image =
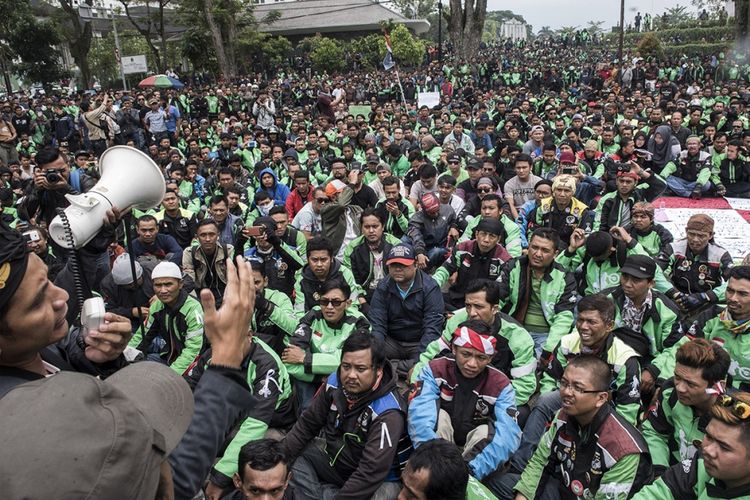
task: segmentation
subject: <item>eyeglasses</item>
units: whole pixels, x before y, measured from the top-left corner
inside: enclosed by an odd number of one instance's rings
[[[603,392],[607,392],[607,389],[599,390],[587,390],[583,388],[575,383],[571,383],[564,379],[561,379],[559,383],[560,391],[568,389],[577,394],[590,394]]]
[[[327,198],[316,198],[316,202],[319,204],[325,204],[330,202],[331,201]]]
[[[731,408],[733,415],[742,420],[746,420],[750,419],[750,404],[744,402],[736,399],[729,395],[720,395],[716,403],[723,407]]]
[[[492,191],[492,189],[491,188],[488,188],[484,189],[478,189],[478,192],[483,193],[491,193]]]
[[[447,164],[460,164],[460,161],[453,160],[451,160],[447,162],[449,163]]]
[[[333,299],[319,298],[318,302],[322,309],[323,308],[329,306],[327,305],[331,305],[336,308],[340,307],[340,306],[346,302],[346,300],[337,299]]]

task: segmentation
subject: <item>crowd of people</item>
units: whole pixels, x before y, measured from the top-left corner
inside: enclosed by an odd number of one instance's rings
[[[679,239],[655,220],[657,197],[750,197],[750,88],[748,62],[725,57],[660,62],[634,57],[620,69],[596,46],[550,40],[536,44],[507,44],[482,50],[473,60],[437,63],[403,74],[403,92],[389,73],[305,77],[287,72],[268,82],[252,78],[202,87],[58,96],[17,96],[0,104],[0,140],[0,414],[3,420],[0,483],[3,498],[360,499],[746,498],[750,491],[750,262],[736,262],[714,239],[714,220],[707,214],[692,215]],[[99,158],[109,147],[125,145],[144,151],[162,171],[167,192],[160,205],[141,211],[114,206],[96,237],[75,253],[59,247],[46,231],[71,194],[89,192],[99,180]],[[80,300],[101,295],[108,313],[97,331],[80,327]],[[419,105],[419,95],[438,91],[438,105]]]

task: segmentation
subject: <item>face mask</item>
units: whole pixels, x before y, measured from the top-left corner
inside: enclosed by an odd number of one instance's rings
[[[262,216],[268,216],[269,213],[271,209],[274,205],[273,203],[268,203],[270,204],[262,205],[258,205],[258,209]]]

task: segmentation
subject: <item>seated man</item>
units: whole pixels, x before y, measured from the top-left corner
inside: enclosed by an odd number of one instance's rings
[[[253,328],[256,337],[268,344],[280,357],[289,342],[289,338],[293,335],[298,323],[289,297],[281,292],[270,288],[265,266],[257,260],[250,260],[256,290],[255,309],[253,320]]]
[[[534,351],[534,342],[526,330],[514,320],[498,310],[499,290],[496,283],[483,279],[477,279],[468,284],[465,297],[465,307],[455,311],[448,321],[440,338],[429,344],[425,352],[420,355],[420,362],[412,369],[411,382],[415,382],[423,366],[431,360],[442,355],[450,353],[454,333],[459,324],[468,320],[482,321],[490,326],[489,330],[496,343],[495,353],[490,362],[491,366],[503,372],[510,380],[515,391],[516,405],[519,413],[518,420],[520,425],[524,424],[529,411],[528,404],[529,400],[536,391],[537,385],[535,370],[537,364]]]
[[[299,498],[295,493],[294,488],[290,483],[291,475],[290,464],[281,442],[270,438],[249,441],[240,448],[237,464],[237,472],[232,476],[235,489],[230,495],[222,497],[222,500],[248,500],[263,499],[269,496],[275,499],[286,500],[294,500]]]
[[[560,385],[563,404],[552,425],[544,435],[530,462],[521,474],[507,474],[490,486],[500,498],[511,498],[514,490],[517,500],[540,498],[582,498],[585,493],[592,498],[627,498],[652,479],[651,461],[645,441],[634,426],[614,410],[610,403],[611,367],[603,360],[593,355],[582,355],[572,360],[562,375]]]
[[[243,223],[242,218],[229,213],[229,204],[225,196],[212,196],[208,203],[208,214],[216,223],[219,229],[219,241],[226,245],[232,245],[241,249]]]
[[[234,249],[232,245],[219,244],[219,232],[218,225],[211,219],[204,219],[198,223],[197,232],[198,245],[192,246],[183,253],[182,262],[182,267],[184,274],[190,277],[195,282],[195,289],[199,291],[204,288],[208,288],[214,296],[217,306],[221,304],[227,281],[226,260],[234,257]]]
[[[438,196],[434,193],[425,193],[420,200],[421,210],[413,215],[409,221],[407,236],[403,241],[408,244],[412,244],[417,257],[417,265],[420,270],[429,270],[441,266],[448,253],[448,240],[451,235],[455,241],[459,235],[456,226],[456,215],[450,205],[441,204]]]
[[[408,232],[409,222],[414,212],[414,206],[402,197],[400,190],[401,181],[397,177],[389,175],[382,180],[384,196],[377,204],[375,209],[385,221],[384,225],[387,232],[398,238],[401,238]]]
[[[744,198],[750,198],[750,161],[740,155],[743,151],[742,144],[738,139],[729,143],[726,148],[726,155],[719,163],[713,167],[712,180],[716,187],[717,195],[722,196]]]
[[[528,234],[538,227],[555,228],[563,242],[567,245],[573,232],[577,227],[585,230],[592,226],[594,212],[590,211],[588,206],[574,197],[576,186],[575,178],[568,174],[555,176],[552,186],[552,196],[541,201],[539,205],[531,210],[526,217]]]
[[[199,355],[203,347],[203,310],[199,301],[189,295],[183,286],[183,276],[179,267],[171,262],[162,262],[154,268],[151,275],[155,297],[149,308],[148,321],[145,334],[139,329],[130,340],[129,345],[147,354],[149,360],[165,363],[179,374],[185,373]]]
[[[275,235],[301,256],[305,255],[307,239],[303,233],[289,224],[289,218],[285,208],[279,206],[275,206],[269,210],[269,215],[275,223]]]
[[[656,258],[661,252],[666,251],[668,245],[674,241],[673,236],[670,231],[660,224],[654,222],[655,210],[652,204],[647,202],[636,202],[631,209],[631,225],[628,231],[631,236],[641,245],[646,253],[653,258]]]
[[[303,267],[304,262],[297,252],[276,235],[276,224],[271,217],[263,216],[254,220],[253,227],[260,231],[259,235],[253,238],[255,245],[247,249],[243,255],[248,259],[258,261],[265,268],[265,274],[269,279],[269,288],[283,293],[289,298],[293,297],[296,273]]]
[[[666,381],[648,412],[642,426],[643,437],[647,442],[654,466],[655,475],[660,475],[672,465],[688,463],[695,455],[698,450],[693,444],[703,438],[710,415],[710,410],[724,391],[725,381],[730,364],[729,355],[719,344],[702,339],[695,339],[684,344],[677,350],[674,377]]]
[[[648,171],[641,168],[637,163],[633,162],[631,171],[618,171],[616,183],[617,191],[605,194],[599,201],[596,210],[596,219],[594,225],[594,230],[608,231],[613,227],[630,227],[633,207],[635,203],[644,201],[651,202],[663,192],[666,186],[660,178]]]
[[[233,423],[233,436],[225,442],[226,446],[222,455],[211,471],[206,492],[208,499],[220,498],[220,494],[232,488],[232,479],[238,472],[236,459],[242,446],[249,441],[261,439],[266,436],[280,436],[282,432],[293,424],[295,417],[291,381],[284,365],[271,347],[250,332],[243,347],[242,374],[251,392],[256,398],[256,402],[237,423]],[[191,389],[195,389],[210,363],[213,351],[209,347],[195,362],[185,377]]]
[[[396,372],[402,380],[406,378],[408,372],[417,361],[420,354],[426,350],[428,344],[439,337],[443,323],[444,307],[443,298],[438,285],[430,275],[416,267],[414,250],[409,246],[401,244],[392,247],[387,257],[388,276],[380,281],[373,295],[371,303],[369,318],[372,324],[372,335],[383,342],[386,357],[396,365]]]
[[[654,483],[645,487],[632,498],[636,500],[679,500],[691,498],[747,498],[750,493],[750,414],[750,392],[735,392],[730,395],[725,394],[718,397],[715,405],[710,410],[710,419],[700,446],[700,453],[696,454],[689,463],[676,464],[669,469]]]
[[[685,311],[695,312],[702,307],[721,302],[726,280],[733,261],[728,251],[713,242],[714,230],[714,220],[706,214],[696,214],[690,217],[686,226],[686,237],[670,244],[657,258],[657,262],[675,287],[665,292],[671,298]]]
[[[502,225],[502,231],[500,235],[500,244],[504,246],[511,257],[519,257],[522,252],[522,247],[520,229],[516,223],[503,213],[502,199],[499,195],[492,193],[484,196],[481,201],[480,215],[472,219],[468,222],[459,242],[467,241],[476,237],[476,229],[478,224],[485,219],[492,219],[500,221]]]
[[[495,338],[491,334],[488,325],[480,321],[470,320],[460,324],[454,333],[451,347],[453,356],[434,359],[424,366],[418,375],[411,397],[408,419],[409,435],[415,447],[439,437],[454,443],[459,446],[473,476],[481,481],[502,467],[516,450],[520,442],[521,432],[516,421],[515,392],[507,377],[499,370],[489,365],[495,353]]]
[[[447,310],[451,311],[464,307],[464,295],[467,287],[478,279],[496,280],[500,275],[504,264],[512,258],[500,243],[501,235],[505,232],[500,221],[489,218],[481,220],[476,229],[476,239],[469,240],[458,244],[450,258],[441,267],[437,269],[433,276],[435,280],[441,287],[447,282],[451,282],[448,292],[444,294]]]
[[[147,214],[140,217],[137,222],[136,226],[137,238],[133,240],[133,253],[137,259],[145,256],[157,261],[168,261],[181,266],[183,254],[183,250],[172,236],[164,234],[159,234],[159,229],[157,221],[155,217]]]
[[[294,307],[296,314],[300,317],[317,305],[322,289],[327,283],[340,277],[346,282],[352,292],[352,296],[347,298],[357,301],[361,291],[349,269],[341,265],[339,261],[334,259],[334,250],[330,241],[322,237],[315,237],[309,241],[306,248],[307,264],[297,271],[295,275],[294,296]]]
[[[711,175],[711,154],[701,150],[701,140],[696,136],[690,136],[686,142],[686,150],[683,150],[678,158],[666,164],[659,174],[661,178],[665,179],[669,190],[677,196],[682,197],[700,199],[704,193],[708,192],[712,186],[710,181]]]
[[[519,471],[524,470],[543,433],[553,419],[555,412],[561,408],[562,385],[563,375],[567,366],[580,355],[593,354],[607,364],[614,379],[608,389],[613,392],[612,400],[618,413],[635,425],[637,419],[641,396],[639,383],[640,369],[638,359],[638,353],[617,336],[613,331],[614,325],[614,305],[609,299],[600,294],[585,297],[578,303],[578,314],[575,331],[563,337],[543,367],[543,372],[540,384],[540,395],[527,421],[521,445],[511,461],[514,468]]]
[[[167,189],[162,202],[163,209],[154,215],[159,224],[160,233],[172,236],[177,242],[180,247],[184,249],[191,245],[197,229],[197,222],[195,213],[181,207],[179,198],[175,189]]]
[[[550,228],[539,228],[530,235],[528,254],[512,260],[505,265],[498,281],[500,288],[500,309],[524,326],[534,340],[537,357],[544,349],[548,354],[556,346],[561,337],[569,333],[573,324],[573,312],[577,300],[575,279],[572,274],[567,272],[555,260],[561,242],[557,232]]]
[[[131,321],[133,331],[141,327],[148,317],[150,301],[154,294],[153,284],[151,278],[151,272],[154,266],[146,265],[145,267],[136,261],[134,262],[135,276],[132,271],[129,254],[125,253],[118,256],[114,261],[111,272],[101,281],[100,291],[105,303],[106,310],[127,318]]]
[[[603,291],[615,303],[615,328],[626,327],[635,333],[641,334],[646,340],[633,338],[628,344],[639,352],[642,357],[641,391],[646,394],[651,393],[656,382],[671,377],[674,365],[674,347],[682,338],[684,334],[681,324],[678,319],[679,313],[677,306],[665,295],[654,289],[654,278],[656,270],[656,264],[650,257],[642,255],[633,255],[626,258],[624,265],[620,270],[620,285]]]
[[[494,498],[488,489],[473,476],[469,473],[469,469],[458,447],[449,441],[441,439],[433,439],[424,443],[412,452],[402,474],[403,487],[398,498],[402,499],[423,500],[467,500],[489,499]]]
[[[341,345],[352,332],[359,330],[369,331],[370,325],[366,318],[355,309],[348,309],[351,304],[349,287],[340,277],[326,282],[320,290],[319,304],[306,313],[299,321],[299,325],[289,340],[289,344],[282,353],[282,359],[286,364],[290,375],[296,379],[297,394],[303,409],[308,404],[323,379],[334,372],[340,361],[341,355]]]
[[[385,260],[392,247],[399,244],[400,240],[391,234],[384,232],[384,220],[381,214],[372,208],[365,208],[360,217],[360,223],[363,234],[350,242],[345,249],[342,263],[344,269],[350,269],[356,282],[366,293],[358,298],[361,304],[370,302],[373,294],[379,283],[387,274]]]
[[[283,442],[290,459],[296,458],[292,467],[292,483],[296,490],[310,498],[319,499],[333,498],[353,500],[367,498],[381,500],[393,498],[399,490],[398,477],[402,438],[405,434],[405,422],[406,406],[396,390],[396,376],[387,362],[379,342],[368,333],[364,331],[354,333],[346,339],[341,347],[341,363],[328,377],[326,382],[316,394],[309,408],[303,412]],[[324,447],[316,438],[323,435]]]
[[[728,377],[728,386],[738,390],[750,391],[750,360],[747,355],[750,350],[750,336],[748,332],[750,316],[750,266],[743,265],[732,268],[729,272],[729,280],[726,290],[726,308],[715,305],[700,314],[690,326],[687,333],[692,336],[704,338],[719,343],[729,354],[732,360]]]

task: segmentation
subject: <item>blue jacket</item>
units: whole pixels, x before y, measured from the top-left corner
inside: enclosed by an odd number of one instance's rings
[[[383,341],[386,335],[398,341],[411,342],[420,342],[419,353],[424,352],[429,344],[440,336],[444,320],[444,300],[438,284],[430,275],[418,269],[413,284],[406,297],[402,299],[396,283],[390,276],[381,280],[373,295],[371,303],[369,316],[372,326],[372,334]]]
[[[286,185],[279,183],[276,173],[270,168],[265,168],[258,174],[259,184],[262,186],[257,189],[257,193],[264,189],[274,201],[276,205],[284,206],[286,199],[290,194],[290,190]],[[263,188],[262,185],[261,179],[264,174],[272,174],[274,181],[274,185],[272,189]]]
[[[502,466],[519,447],[521,436],[521,431],[516,421],[515,392],[507,377],[499,370],[489,365],[479,377],[481,379],[474,388],[461,386],[456,363],[453,358],[443,357],[432,361],[422,369],[418,376],[408,414],[408,433],[415,447],[437,437],[438,414],[441,409],[449,413],[454,431],[454,439],[462,441],[457,443],[463,449],[467,433],[481,425],[488,425],[489,431],[487,439],[482,440],[464,455],[473,476],[481,480]]]
[[[146,246],[137,238],[133,240],[133,251],[136,257],[144,255],[152,255],[159,260],[164,260],[169,255],[169,260],[181,267],[182,261],[183,250],[178,243],[175,238],[170,235],[162,234],[157,234],[156,240],[150,245]]]

